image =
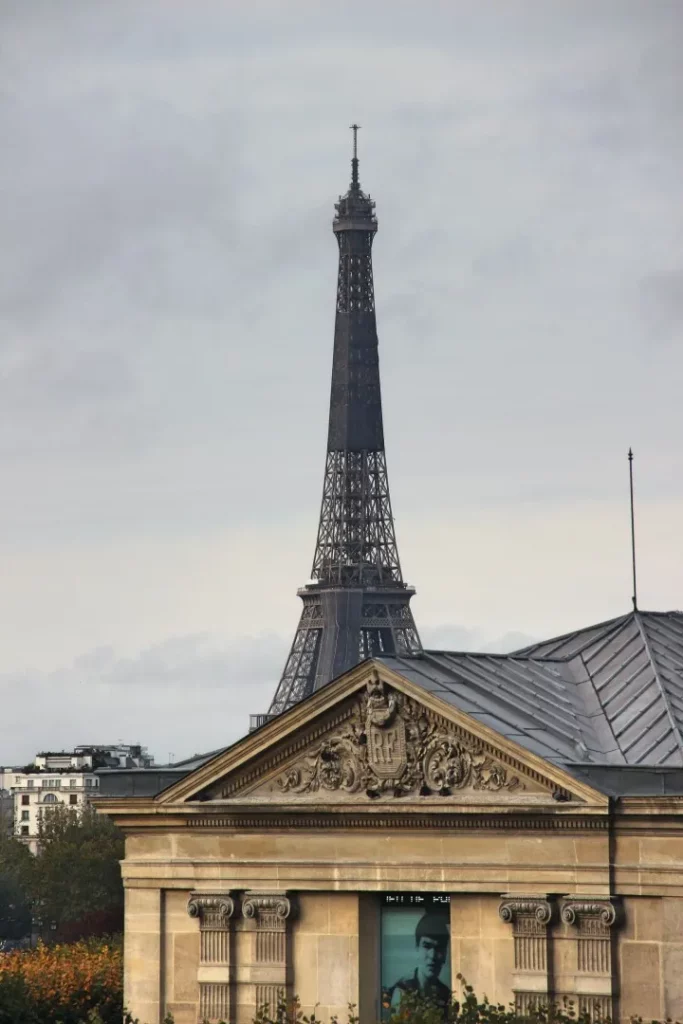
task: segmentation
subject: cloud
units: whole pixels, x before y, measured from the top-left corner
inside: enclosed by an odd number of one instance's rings
[[[492,638],[482,630],[447,624],[428,626],[421,630],[421,641],[426,650],[468,651],[482,653],[511,653],[529,645],[540,639],[519,631],[510,631],[499,637]]]
[[[30,728],[18,732],[11,716],[0,717],[1,764],[27,763],[41,749],[68,749],[81,744],[125,742],[145,744],[160,763],[179,758],[229,745],[248,731],[249,715],[266,711],[274,694],[292,638],[269,631],[228,640],[204,633],[174,636],[125,657],[111,647],[98,647],[77,656],[72,663],[55,670],[0,674],[0,707],[39,708],[39,714],[31,715]],[[484,632],[451,624],[422,630],[423,645],[433,649],[508,651],[532,642],[534,638],[516,633],[493,639]]]
[[[163,764],[171,752],[178,758],[231,743],[248,730],[249,714],[266,710],[285,659],[287,642],[275,634],[265,633],[224,642],[206,635],[175,636],[127,657],[119,655],[113,648],[98,648],[78,656],[72,664],[49,672],[12,673],[0,675],[0,693],[2,706],[40,709],[19,733],[12,716],[4,715],[0,720],[0,746],[4,763],[26,763],[40,748],[67,749],[79,744],[125,742],[145,744]]]
[[[422,4],[351,1],[344,23],[324,4],[258,0],[244,9],[215,0],[127,0],[107,5],[8,0],[3,11],[0,303],[0,605],[4,626],[3,669],[15,681],[32,665],[32,700],[63,686],[68,697],[53,704],[53,726],[69,736],[71,702],[83,699],[72,667],[82,651],[112,648],[94,674],[126,736],[129,719],[114,694],[133,692],[141,710],[134,721],[163,748],[162,729],[182,737],[174,713],[201,736],[207,718],[189,711],[174,672],[202,679],[196,707],[234,708],[230,666],[258,656],[250,637],[269,630],[282,644],[264,678],[275,679],[300,610],[293,592],[310,570],[323,469],[336,279],[333,202],[348,181],[349,123],[361,121],[361,180],[378,201],[379,228],[374,255],[385,421],[393,504],[404,566],[419,590],[415,616],[424,635],[454,621],[488,643],[514,629],[535,636],[622,611],[625,450],[636,449],[642,576],[652,604],[678,602],[683,464],[680,448],[681,310],[681,8],[615,0],[585,10],[572,3]],[[18,684],[8,683],[8,722],[24,722]],[[174,696],[166,713],[154,704],[164,684]],[[165,654],[164,637],[186,637]],[[445,632],[458,647],[468,636]]]
[[[674,344],[683,338],[683,268],[674,270],[655,272],[646,276],[641,283],[641,311],[652,341],[656,344]]]

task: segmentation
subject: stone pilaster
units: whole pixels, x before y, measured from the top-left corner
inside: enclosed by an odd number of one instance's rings
[[[545,894],[505,894],[498,911],[502,920],[512,925],[514,942],[514,965],[513,988],[517,1013],[526,1013],[535,1005],[547,1004],[551,998],[549,987],[548,925],[551,919],[552,909]]]
[[[189,916],[198,918],[200,926],[200,954],[198,976],[200,997],[199,1016],[200,1021],[230,1020],[234,1018],[232,935],[232,921],[235,909],[235,901],[229,893],[203,893],[195,892],[190,895],[188,903]]]
[[[573,995],[576,999],[578,1012],[602,1019],[613,1016],[613,1000],[615,995],[613,981],[611,939],[611,929],[616,919],[616,909],[609,898],[574,895],[564,897],[561,909],[561,918],[563,923],[570,926],[575,933],[576,949],[576,971]]]
[[[243,930],[248,940],[238,970],[238,1020],[247,1019],[252,1020],[256,1009],[267,1003],[273,1014],[281,997],[291,996],[291,959],[288,924],[294,911],[292,899],[285,891],[249,891],[244,894],[242,902]]]

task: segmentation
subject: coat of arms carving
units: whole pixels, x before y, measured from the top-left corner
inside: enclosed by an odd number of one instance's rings
[[[525,785],[503,765],[489,756],[477,740],[450,729],[407,696],[391,688],[375,674],[369,681],[351,720],[285,771],[276,781],[282,792],[313,793],[319,791],[337,791],[353,794],[364,792],[370,797],[432,795],[448,796],[452,791],[468,788],[493,791],[523,789]]]
[[[406,731],[404,719],[398,714],[398,702],[396,694],[385,695],[383,683],[374,679],[368,682],[365,712],[365,731],[367,739],[367,755],[369,767],[381,779],[400,778],[407,766]]]

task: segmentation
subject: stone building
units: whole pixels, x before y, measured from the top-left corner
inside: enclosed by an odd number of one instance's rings
[[[683,613],[632,613],[509,655],[423,651],[409,605],[413,590],[403,582],[394,533],[385,464],[370,250],[375,230],[374,204],[360,189],[355,151],[351,187],[339,201],[334,225],[340,252],[330,424],[322,511],[311,580],[301,592],[304,611],[269,713],[256,717],[252,731],[155,795],[101,798],[96,805],[125,831],[125,997],[128,1008],[146,1024],[157,1024],[170,1011],[178,1024],[220,1020],[248,1024],[260,1005],[287,993],[326,1019],[356,1004],[362,1024],[376,1022],[407,991],[416,989],[443,1003],[461,972],[481,996],[520,1007],[568,996],[593,1015],[683,1017]]]
[[[509,656],[431,653],[415,658],[366,661],[243,739],[157,797],[107,801],[107,810],[126,831],[126,1000],[137,1016],[155,1024],[170,1010],[179,1024],[208,1020],[251,1021],[257,1006],[284,988],[327,1017],[357,1003],[363,1023],[380,1019],[384,922],[401,902],[439,899],[448,903],[450,977],[461,971],[479,993],[524,1007],[531,999],[573,997],[581,1008],[648,1017],[683,1016],[683,774],[675,689],[662,682],[666,665],[683,665],[683,616],[637,614],[555,642],[548,658],[535,652]],[[667,765],[646,753],[656,739],[675,750]],[[639,631],[655,633],[661,660],[656,663]],[[651,711],[642,706],[646,686],[656,692]]]

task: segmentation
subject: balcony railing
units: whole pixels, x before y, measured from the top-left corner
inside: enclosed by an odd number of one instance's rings
[[[278,716],[273,714],[266,713],[264,714],[254,714],[250,715],[250,720],[249,731],[251,732],[261,727]]]

